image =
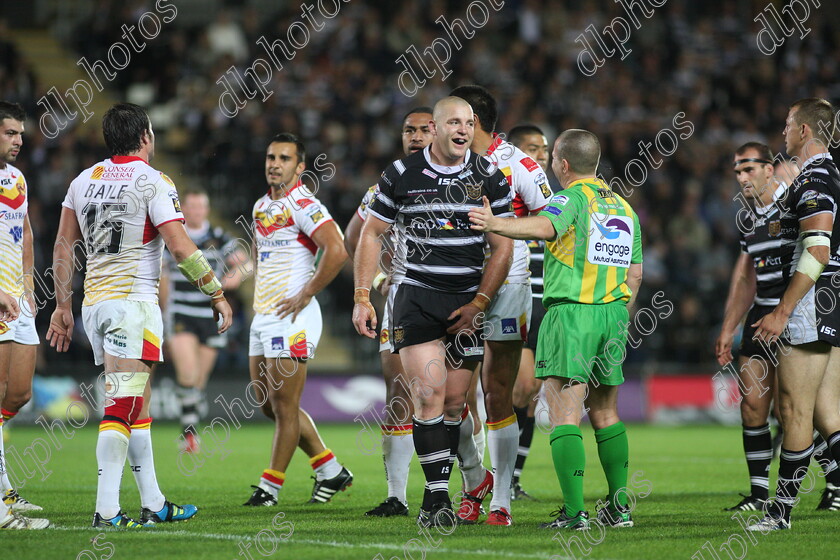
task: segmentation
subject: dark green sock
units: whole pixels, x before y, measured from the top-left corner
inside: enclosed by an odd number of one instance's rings
[[[609,486],[610,499],[622,506],[627,506],[627,481],[629,462],[629,448],[625,425],[620,421],[610,426],[594,431],[598,448],[599,458]]]
[[[584,510],[583,489],[583,479],[585,464],[585,454],[581,431],[579,427],[572,425],[564,425],[555,427],[550,436],[550,443],[555,470],[562,490],[567,514],[573,516],[578,512]]]

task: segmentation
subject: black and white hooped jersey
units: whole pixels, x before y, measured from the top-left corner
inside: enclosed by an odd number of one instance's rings
[[[740,243],[742,252],[748,254],[753,261],[756,274],[756,292],[754,304],[761,306],[777,306],[787,286],[783,272],[783,253],[792,254],[796,242],[782,236],[783,232],[799,231],[797,217],[782,206],[788,189],[786,184],[780,183],[773,196],[773,201],[770,205],[762,207],[756,205],[743,219],[739,219]]]
[[[477,291],[483,271],[485,235],[481,232],[470,229],[469,209],[482,206],[483,195],[489,199],[494,215],[504,217],[513,217],[511,188],[504,174],[485,158],[468,151],[463,164],[451,168],[431,163],[429,145],[425,149],[393,162],[383,173],[377,185],[376,193],[367,213],[395,226],[399,240],[405,240],[396,247],[395,259],[404,264],[404,278],[395,278],[391,281],[451,293]]]
[[[821,274],[821,281],[816,282],[819,290],[823,280],[831,282],[831,277],[840,270],[840,223],[837,219],[837,207],[840,200],[840,172],[829,153],[814,155],[803,163],[801,172],[794,180],[785,199],[784,205],[799,222],[805,219],[821,214],[827,213],[831,215],[833,224],[830,243],[830,257],[829,262]],[[785,284],[789,283],[796,269],[803,247],[801,236],[801,226],[781,233],[786,241],[795,243],[794,251],[783,253]]]

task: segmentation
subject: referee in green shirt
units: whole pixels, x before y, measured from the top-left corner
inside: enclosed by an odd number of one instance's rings
[[[515,239],[546,239],[543,300],[547,312],[539,334],[536,358],[536,376],[544,379],[551,422],[554,427],[550,437],[553,460],[565,501],[554,522],[543,524],[544,528],[587,529],[589,518],[583,503],[583,483],[585,456],[580,425],[584,403],[595,431],[600,460],[611,492],[604,503],[599,500],[598,521],[616,527],[633,527],[626,491],[629,456],[626,430],[617,413],[618,386],[623,382],[622,364],[625,356],[629,306],[632,302],[642,280],[641,232],[637,215],[627,202],[595,176],[601,150],[597,137],[587,130],[570,129],[562,133],[554,144],[552,167],[563,189],[539,215],[515,219],[494,217],[486,200],[483,208],[470,211],[473,229],[495,233]]]

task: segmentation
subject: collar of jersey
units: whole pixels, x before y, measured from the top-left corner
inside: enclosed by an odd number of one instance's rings
[[[109,159],[115,164],[125,164],[137,161],[147,163],[145,160],[137,156],[132,156],[114,155]]]
[[[302,186],[303,184],[301,179],[299,179],[297,183],[282,196],[281,198],[283,198],[290,195],[293,191]],[[271,197],[271,188],[270,186],[267,190],[266,197],[267,195],[270,199]]]
[[[486,156],[490,156],[504,141],[501,136],[494,132],[492,135],[494,139],[489,148],[487,149]]]
[[[802,164],[801,169],[803,169],[810,164],[815,161],[819,160],[821,161],[826,159],[834,161],[830,153],[826,152],[824,153],[820,153],[813,156],[808,159]]]
[[[601,180],[596,177],[586,177],[588,178],[579,179],[570,184],[564,191],[576,186],[587,184],[587,185],[593,183],[598,186],[595,188],[602,187],[607,187],[607,185]],[[562,194],[561,190],[558,194]]]
[[[466,168],[469,162],[472,153],[471,150],[466,150],[465,159],[463,163],[456,166],[444,166],[433,163],[431,160],[430,154],[431,144],[430,144],[424,148],[423,153],[427,163],[433,170],[441,174],[450,175],[460,172]]]

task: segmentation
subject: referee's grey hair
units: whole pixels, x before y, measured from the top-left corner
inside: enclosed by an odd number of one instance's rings
[[[567,160],[571,171],[580,175],[594,175],[597,169],[601,153],[600,143],[596,135],[589,131],[581,129],[568,129],[559,135],[555,149],[558,161]]]

